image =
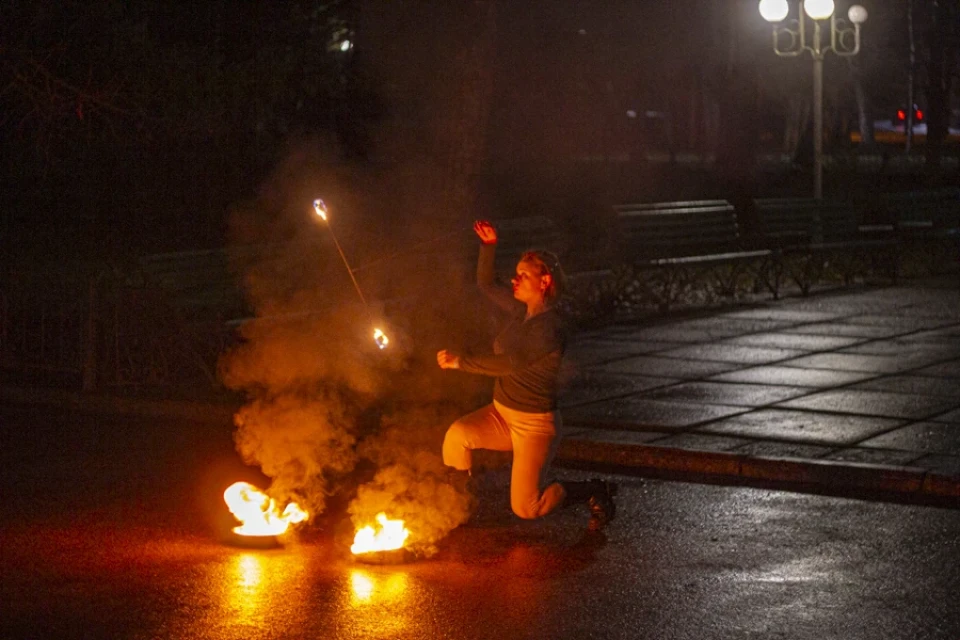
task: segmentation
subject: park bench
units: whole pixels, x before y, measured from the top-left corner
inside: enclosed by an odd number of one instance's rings
[[[767,283],[766,272],[771,254],[770,249],[752,249],[746,246],[742,237],[734,207],[726,200],[704,200],[615,205],[620,261],[637,271],[654,271],[655,277],[643,278],[641,296],[652,297],[662,309],[667,308],[697,282],[704,282],[723,297],[734,297],[750,275],[749,285],[756,291],[760,282]]]
[[[960,188],[945,188],[930,190],[890,193],[882,194],[873,204],[876,214],[894,229],[898,240],[899,259],[907,263],[907,268],[915,266],[926,272],[935,272],[945,264],[957,259],[960,240]]]
[[[776,253],[777,259],[773,261],[771,278],[776,290],[784,276],[792,279],[804,295],[829,272],[834,272],[848,286],[857,275],[870,272],[896,279],[896,244],[892,228],[885,225],[865,225],[860,223],[860,211],[849,203],[808,198],[768,198],[754,200],[764,243]]]

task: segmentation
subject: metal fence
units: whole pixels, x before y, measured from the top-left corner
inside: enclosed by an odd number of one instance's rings
[[[144,282],[142,278],[102,274],[86,275],[21,273],[0,280],[0,371],[7,382],[75,389],[87,391],[108,390],[134,394],[149,393],[175,387],[190,388],[199,393],[220,388],[215,374],[217,359],[233,337],[226,318],[213,313],[189,314],[175,304],[168,292]]]

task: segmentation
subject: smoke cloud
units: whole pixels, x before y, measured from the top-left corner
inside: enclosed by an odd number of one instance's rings
[[[415,552],[432,556],[440,539],[470,516],[472,498],[465,488],[450,485],[440,454],[444,430],[455,417],[478,403],[478,380],[441,372],[434,361],[437,348],[472,345],[486,326],[468,303],[463,275],[472,273],[472,254],[455,263],[448,256],[460,254],[456,246],[447,246],[445,255],[432,243],[399,259],[389,258],[411,238],[417,242],[435,232],[436,222],[427,216],[417,225],[402,224],[383,210],[402,211],[407,222],[429,203],[421,190],[410,198],[384,196],[398,176],[371,181],[299,149],[282,162],[257,199],[236,207],[232,228],[234,270],[243,277],[245,296],[253,316],[240,325],[237,344],[220,358],[219,374],[226,387],[243,392],[248,401],[235,415],[237,450],[247,464],[258,466],[272,481],[266,492],[281,503],[295,499],[315,517],[325,510],[332,493],[357,491],[347,510],[356,528],[373,523],[378,512],[406,520]],[[331,223],[351,262],[379,261],[376,269],[356,270],[369,306],[361,305],[328,230],[312,214],[312,200],[321,196],[331,207]],[[377,350],[371,335],[372,319],[392,321],[382,326],[392,341],[386,351]],[[357,466],[362,459],[373,463],[372,479],[358,487],[347,486],[359,477]],[[388,319],[377,300],[394,300]],[[379,208],[363,201],[370,197],[380,197]]]
[[[452,406],[446,412],[435,408],[419,408],[402,411],[383,417],[379,434],[361,445],[360,454],[376,463],[378,470],[373,479],[360,487],[348,510],[356,529],[374,523],[376,514],[383,511],[392,519],[402,519],[411,532],[409,549],[427,558],[437,552],[436,544],[452,530],[467,521],[474,507],[474,498],[465,486],[448,481],[448,472],[438,452],[444,429],[459,410]]]

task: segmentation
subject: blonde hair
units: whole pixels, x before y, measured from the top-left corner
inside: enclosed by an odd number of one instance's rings
[[[551,275],[551,282],[544,292],[545,299],[549,302],[554,302],[562,295],[565,282],[565,275],[560,264],[558,257],[554,253],[543,250],[528,250],[521,255],[520,262],[526,262],[535,266],[538,270],[540,276],[547,275]]]

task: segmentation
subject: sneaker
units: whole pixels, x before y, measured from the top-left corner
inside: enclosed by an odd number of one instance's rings
[[[596,486],[588,501],[590,516],[588,527],[589,531],[601,531],[611,521],[616,517],[616,505],[613,499],[616,494],[618,488],[616,484],[598,479],[594,479],[590,482]]]

